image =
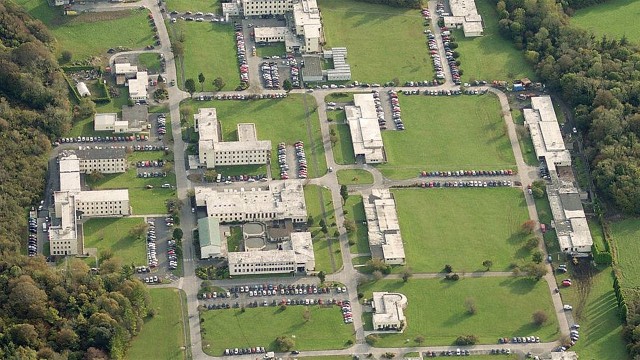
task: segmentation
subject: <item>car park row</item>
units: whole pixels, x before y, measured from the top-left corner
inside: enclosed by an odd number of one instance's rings
[[[59,144],[68,143],[73,143],[96,142],[114,142],[137,141],[149,141],[149,136],[142,134],[137,135],[117,136],[96,136],[68,137],[60,138],[58,141]]]
[[[225,349],[224,354],[228,356],[233,355],[241,355],[250,354],[261,353],[265,353],[266,351],[265,347],[254,347],[250,348],[239,348]]]
[[[244,39],[244,36],[242,32],[242,26],[236,23],[236,33],[235,31],[237,50],[237,55],[240,72],[240,81],[244,86],[248,85],[249,79],[248,75],[249,69],[246,57],[246,51]]]
[[[295,149],[298,168],[298,178],[302,179],[306,179],[308,174],[307,173],[307,164],[306,157],[304,149],[304,143],[301,141],[297,141],[294,145]]]
[[[467,356],[471,355],[471,351],[464,349],[459,349],[459,348],[455,350],[447,350],[439,352],[433,351],[427,351],[424,353],[425,357],[434,357],[441,356]]]
[[[447,171],[422,171],[420,175],[422,177],[452,177],[475,176],[497,176],[501,175],[506,176],[514,175],[514,171],[510,169],[504,169],[500,170],[469,170]]]
[[[28,256],[32,257],[36,255],[37,253],[37,235],[38,223],[36,218],[34,217],[29,217],[28,221],[29,225],[28,251]]]
[[[155,167],[163,167],[165,164],[164,160],[160,159],[156,160],[145,160],[139,161],[135,164],[138,168]]]
[[[452,78],[453,82],[457,85],[461,83],[460,79],[459,60],[456,60],[456,56],[453,51],[451,47],[451,42],[450,33],[447,27],[441,27],[441,34],[446,58],[448,63]]]
[[[297,65],[295,58],[294,58],[289,62],[290,64],[290,69],[292,86],[295,88],[301,88],[300,73],[300,69]]]
[[[281,179],[285,180],[289,178],[288,174],[289,166],[287,165],[286,156],[286,144],[284,143],[279,143],[278,148],[278,161],[280,169],[280,175]]]
[[[472,180],[468,181],[450,181],[438,182],[440,181],[422,182],[419,187],[426,188],[454,187],[508,187],[512,186],[512,181],[506,180],[493,180],[481,181]]]
[[[166,118],[164,114],[159,114],[157,120],[157,131],[158,135],[162,135],[166,134]]]
[[[261,65],[261,70],[265,88],[270,89],[278,89],[280,88],[278,67],[276,62],[263,62]]]
[[[404,124],[403,124],[401,116],[401,110],[398,98],[397,92],[394,90],[389,90],[388,93],[390,97],[390,100],[392,108],[392,117],[397,129],[400,130],[405,130]]]
[[[246,100],[269,99],[273,99],[286,98],[288,94],[284,93],[270,93],[268,94],[246,94],[248,95],[240,94],[222,94],[216,95],[212,97],[206,96],[200,96],[204,99],[201,100],[211,100],[211,98],[215,98],[217,100]]]
[[[155,225],[155,221],[149,219],[148,223],[147,238],[147,259],[149,267],[156,267],[158,264],[156,249],[156,238]]]
[[[168,261],[169,267],[168,265],[169,270],[174,270],[178,267],[176,248],[176,241],[172,239],[168,241],[168,249],[167,251]]]
[[[372,95],[374,99],[374,103],[376,110],[376,114],[377,116],[380,129],[383,130],[387,129],[386,124],[386,120],[384,114],[384,110],[381,104],[380,95],[378,90],[374,89],[373,91],[372,89]]]

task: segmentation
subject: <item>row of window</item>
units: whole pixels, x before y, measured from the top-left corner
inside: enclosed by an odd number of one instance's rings
[[[284,271],[289,272],[294,271],[294,267],[269,267],[265,268],[245,269],[237,269],[236,272],[239,273],[250,273],[269,272],[279,272]]]
[[[236,264],[234,265],[237,271],[238,267],[244,268],[248,267],[265,266],[272,266],[270,267],[277,266],[283,266],[283,264],[279,263],[239,263],[241,264]],[[292,261],[289,261],[286,265],[292,266],[296,264]]]

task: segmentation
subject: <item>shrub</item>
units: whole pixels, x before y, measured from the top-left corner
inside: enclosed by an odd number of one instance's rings
[[[478,337],[475,335],[463,335],[459,337],[455,340],[455,344],[461,346],[471,345],[475,345],[478,341]]]
[[[542,310],[536,310],[532,315],[533,323],[538,326],[542,326],[546,323],[548,319],[548,315]]]
[[[452,274],[450,274],[446,275],[445,279],[455,281],[459,280],[460,276],[456,273]]]
[[[453,270],[451,265],[448,264],[444,266],[444,271],[447,273],[451,273]]]
[[[368,345],[374,346],[380,339],[381,338],[377,335],[375,334],[371,334],[367,336],[366,337],[365,339]]]

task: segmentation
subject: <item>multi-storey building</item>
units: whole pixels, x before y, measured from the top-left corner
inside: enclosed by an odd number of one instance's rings
[[[315,260],[311,235],[309,232],[295,232],[291,234],[291,240],[281,244],[282,249],[277,250],[232,252],[228,252],[228,259],[230,275],[240,275],[261,274],[284,273],[309,272],[315,270]]]

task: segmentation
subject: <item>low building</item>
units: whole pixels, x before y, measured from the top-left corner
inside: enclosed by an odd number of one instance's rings
[[[447,16],[443,16],[445,26],[453,28],[462,28],[464,33],[465,37],[478,37],[483,35],[483,22],[482,18],[478,13],[475,2],[475,0],[449,0],[449,5],[451,10],[451,14]]]
[[[84,82],[79,82],[76,84],[76,88],[80,97],[90,97],[91,95],[91,94],[87,86]]]
[[[200,259],[213,259],[226,258],[226,244],[223,244],[219,226],[219,220],[214,217],[198,218],[198,223],[199,241],[201,253]]]
[[[129,91],[129,97],[131,101],[138,102],[146,102],[148,94],[147,91],[149,81],[148,78],[148,74],[145,70],[145,72],[136,72],[136,79],[129,79],[128,83]]]
[[[328,81],[347,81],[351,80],[351,74],[350,65],[346,62],[347,54],[347,47],[338,47],[323,51],[323,57],[326,59],[333,59],[333,68],[325,70],[326,77]]]
[[[312,242],[311,233],[307,232],[295,232],[290,234],[291,240],[280,243],[281,249],[275,250],[258,251],[230,252],[228,254],[229,271],[231,276],[238,275],[269,274],[282,273],[305,273],[315,270],[315,259]]]
[[[228,22],[229,17],[234,16],[239,16],[241,7],[240,2],[241,1],[237,0],[235,1],[228,2],[224,2],[220,5],[222,5],[222,11],[223,15]]]
[[[319,82],[324,80],[324,78],[321,61],[322,61],[320,57],[316,55],[305,55],[303,57],[304,65],[301,69],[302,77],[303,81],[308,82]]]
[[[125,79],[130,79],[135,78],[138,72],[138,67],[129,63],[117,63],[113,66],[115,66],[115,74],[116,76],[121,75],[125,77]]]
[[[124,173],[127,169],[126,150],[121,147],[81,147],[76,150],[64,150],[62,157],[74,154],[79,158],[80,173],[89,174],[95,171],[105,174]]]
[[[270,160],[270,154],[272,146],[270,140],[257,140],[257,131],[254,124],[250,123],[241,123],[237,125],[238,141],[231,141],[223,142],[220,133],[220,125],[217,119],[216,108],[200,108],[198,114],[194,114],[195,124],[195,129],[199,134],[198,148],[200,165],[209,168],[214,168],[218,166],[246,165],[257,164],[267,164]]]
[[[395,201],[392,196],[389,189],[372,189],[372,193],[368,201],[364,203],[365,215],[367,220],[369,244],[372,256],[373,257],[382,259],[386,264],[405,264],[405,253],[398,220]]]
[[[581,257],[589,256],[591,252],[593,241],[578,189],[572,184],[561,180],[556,183],[547,186],[547,193],[553,217],[552,228],[555,229],[561,251],[572,256]]]
[[[290,220],[295,223],[303,223],[307,221],[307,214],[302,180],[284,180],[280,181],[272,181],[265,188],[237,189],[223,189],[219,192],[216,188],[200,187],[195,187],[196,206],[207,206],[207,216],[218,218],[221,223],[255,221]]]
[[[381,163],[385,161],[384,147],[377,116],[373,94],[354,94],[354,106],[346,106],[345,110],[347,121],[349,125],[355,157],[363,157],[366,163]]]
[[[320,12],[316,0],[300,0],[298,1],[294,1],[292,6],[294,23],[297,35],[304,37],[304,46],[303,51],[306,53],[316,53],[321,52],[322,36],[323,36]]]
[[[255,42],[258,43],[264,42],[262,43],[285,42],[285,37],[289,31],[287,27],[255,27],[254,30]]]
[[[407,299],[405,295],[399,293],[379,292],[373,292],[371,304],[373,311],[373,315],[372,319],[374,331],[400,331],[404,329],[406,325],[406,318],[404,314],[404,310],[407,305]]]
[[[130,106],[126,105],[122,106],[122,119],[127,125],[127,130],[124,132],[136,133],[147,130],[149,116],[148,109],[148,105],[144,104],[134,104],[134,106]]]
[[[128,127],[126,122],[118,119],[117,113],[96,113],[94,117],[94,131],[109,131],[119,133],[125,133]]]

